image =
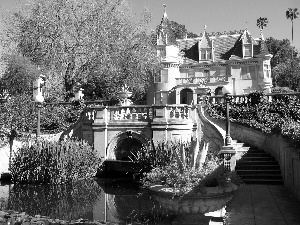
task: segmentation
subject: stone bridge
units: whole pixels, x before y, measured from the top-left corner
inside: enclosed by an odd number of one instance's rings
[[[72,126],[61,135],[63,136],[76,137],[87,141],[92,145],[103,160],[119,160],[128,161],[130,152],[140,148],[144,144],[152,139],[155,141],[167,141],[172,139],[189,140],[193,137],[199,137],[199,114],[196,105],[159,105],[147,106],[132,105],[128,106],[96,106],[88,107],[83,111],[79,120]]]

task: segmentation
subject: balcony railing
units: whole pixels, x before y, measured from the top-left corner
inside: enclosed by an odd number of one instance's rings
[[[177,85],[184,84],[195,84],[204,85],[209,82],[209,78],[207,77],[192,77],[188,78],[176,78],[177,84]]]

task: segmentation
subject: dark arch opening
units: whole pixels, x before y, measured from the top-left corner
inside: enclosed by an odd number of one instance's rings
[[[133,159],[132,154],[133,152],[134,154],[137,152],[142,148],[142,144],[138,139],[132,138],[125,138],[119,142],[115,150],[116,160],[129,161],[131,161],[130,157],[131,158]]]
[[[215,90],[215,95],[223,95],[222,89],[224,88],[222,87],[217,87]]]

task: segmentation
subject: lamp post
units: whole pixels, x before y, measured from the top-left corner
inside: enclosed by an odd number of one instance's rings
[[[38,79],[36,79],[33,83],[33,98],[36,104],[37,110],[37,126],[36,137],[39,138],[40,136],[40,113],[42,105],[43,101],[44,103],[44,98],[42,94],[42,88],[44,84],[45,80],[45,76],[41,75],[40,75]]]
[[[232,87],[227,84],[228,85],[223,86],[222,91],[223,92],[226,105],[226,131],[225,142],[225,146],[230,146],[232,143],[232,139],[230,135],[230,126],[229,109],[229,103],[232,97],[231,98],[232,91]]]

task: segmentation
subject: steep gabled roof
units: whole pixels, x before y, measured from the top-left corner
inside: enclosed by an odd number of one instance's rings
[[[237,55],[238,57],[240,56],[239,52],[241,52],[240,49],[241,48],[240,41],[240,36],[242,35],[235,34],[233,35],[223,35],[215,37],[213,44],[214,46],[214,53],[215,61],[228,60],[233,55]]]
[[[223,32],[214,32],[210,34],[205,31],[201,33],[199,37],[195,38],[190,38],[180,39],[176,40],[179,50],[180,54],[183,58],[183,63],[188,64],[192,64],[199,63],[199,50],[202,48],[209,48],[212,46],[214,54],[214,62],[223,62],[227,60],[239,60],[243,59],[243,44],[253,44],[253,56],[258,57],[262,55],[269,55],[268,49],[265,42],[262,38],[258,41],[254,39],[247,29],[246,30]]]

